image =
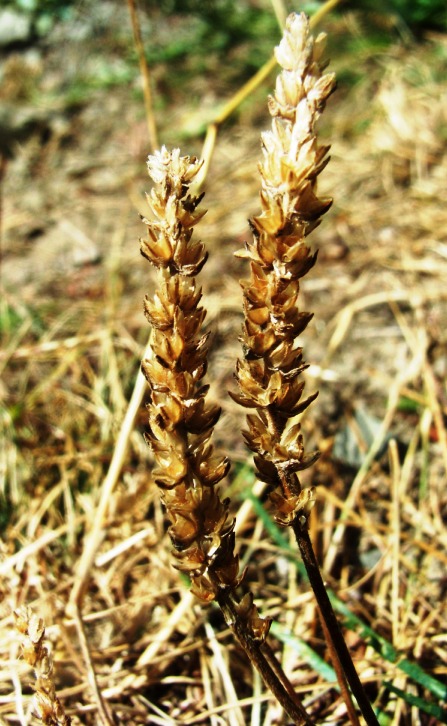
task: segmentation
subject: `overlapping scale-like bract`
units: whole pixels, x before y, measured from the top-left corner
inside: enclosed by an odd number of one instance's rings
[[[307,237],[320,222],[320,217],[330,208],[331,200],[317,197],[316,181],[328,160],[328,146],[318,146],[315,125],[335,87],[335,75],[324,73],[325,64],[321,62],[325,37],[322,33],[314,41],[309,31],[309,22],[305,15],[292,14],[288,19],[284,36],[275,54],[282,69],[276,84],[275,95],[269,99],[269,109],[273,118],[271,130],[262,134],[263,158],[259,166],[261,178],[261,213],[250,221],[254,237],[238,255],[250,261],[250,278],[241,282],[244,298],[244,322],[242,335],[243,359],[239,361],[235,372],[240,391],[232,397],[242,405],[256,411],[248,415],[248,429],[244,434],[248,446],[254,453],[258,476],[273,488],[271,498],[278,522],[289,525],[298,517],[305,520],[313,502],[313,491],[302,489],[297,473],[314,462],[318,454],[305,454],[299,423],[292,420],[313,401],[317,394],[302,399],[304,383],[300,376],[306,367],[297,339],[313,316],[299,309],[300,280],[315,265],[316,257],[307,244]]]
[[[193,592],[204,601],[219,599],[223,593],[231,597],[235,611],[242,620],[253,638],[265,638],[271,621],[260,618],[251,596],[238,603],[233,593],[240,582],[238,557],[234,553],[234,522],[229,512],[229,500],[220,496],[218,485],[228,473],[229,461],[214,451],[211,439],[214,427],[220,415],[220,407],[207,401],[208,386],[202,383],[207,368],[208,334],[203,332],[205,310],[200,305],[202,295],[196,277],[206,261],[207,254],[202,243],[193,238],[193,228],[206,213],[198,209],[202,196],[191,196],[188,189],[202,166],[193,158],[180,156],[179,150],[169,151],[164,147],[148,159],[148,171],[156,185],[147,197],[153,217],[143,220],[147,227],[147,239],[141,241],[141,252],[159,271],[159,286],[152,297],[146,297],[144,307],[146,316],[152,327],[151,342],[152,355],[142,362],[142,369],[150,387],[149,428],[146,438],[157,462],[152,476],[160,489],[170,522],[170,532],[177,568],[191,577]]]

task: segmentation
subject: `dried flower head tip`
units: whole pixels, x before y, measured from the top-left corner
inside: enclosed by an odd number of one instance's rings
[[[143,218],[143,222],[148,226],[148,240],[141,240],[141,252],[153,265],[161,269],[166,269],[171,274],[181,274],[187,276],[197,275],[207,258],[203,245],[199,242],[191,242],[192,229],[200,220],[207,211],[196,211],[203,195],[192,196],[188,193],[190,185],[203,164],[194,157],[181,157],[179,148],[170,152],[164,147],[148,158],[148,172],[156,185],[147,197],[153,219]]]
[[[277,60],[283,69],[277,79],[274,97],[269,97],[269,110],[273,117],[272,130],[262,135],[264,160],[260,165],[262,186],[261,199],[264,213],[254,220],[255,228],[261,231],[265,229],[271,233],[277,232],[295,221],[295,216],[304,223],[301,231],[303,236],[309,233],[320,217],[330,207],[330,200],[320,200],[312,193],[318,176],[328,161],[326,155],[329,147],[319,147],[315,134],[315,126],[325,106],[327,100],[335,88],[335,74],[323,74],[325,64],[320,61],[325,43],[325,35],[321,33],[315,41],[311,36],[307,17],[302,13],[289,15],[283,39],[276,50]]]
[[[203,164],[194,157],[184,156],[180,156],[180,149],[174,149],[170,151],[163,145],[160,150],[156,150],[153,155],[149,155],[147,163],[148,172],[154,183],[163,187],[169,179],[172,184],[172,191],[179,199],[182,195],[182,185],[191,183]]]
[[[48,726],[70,726],[71,718],[66,716],[61,703],[57,697],[54,682],[53,665],[51,655],[47,646],[44,642],[45,629],[43,620],[35,615],[30,613],[27,608],[20,608],[14,611],[15,626],[20,636],[22,651],[25,660],[35,671],[36,678],[35,687],[35,705],[37,714],[41,721]]]

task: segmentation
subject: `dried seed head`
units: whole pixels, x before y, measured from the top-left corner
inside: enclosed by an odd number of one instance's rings
[[[273,118],[271,130],[262,134],[263,159],[259,165],[261,180],[261,214],[250,220],[254,239],[237,255],[250,260],[250,279],[242,282],[245,318],[242,337],[244,359],[237,363],[236,376],[240,391],[232,397],[245,407],[255,409],[256,413],[248,416],[248,429],[244,434],[248,446],[254,452],[258,476],[276,489],[272,497],[278,521],[288,525],[298,516],[307,517],[308,489],[302,492],[297,472],[310,466],[319,454],[305,454],[299,423],[290,425],[289,421],[304,411],[315,398],[315,393],[303,400],[304,381],[300,377],[305,367],[297,338],[307,326],[312,315],[299,309],[299,281],[315,265],[316,257],[307,244],[307,237],[320,222],[320,217],[330,208],[331,200],[318,198],[316,190],[317,178],[327,163],[329,146],[318,146],[315,125],[336,85],[334,74],[323,74],[325,64],[321,61],[325,37],[320,34],[315,41],[310,34],[306,15],[293,14],[288,18],[283,39],[275,52],[282,70],[277,80],[274,97],[269,97],[269,109]]]
[[[211,441],[213,429],[220,415],[220,407],[206,401],[208,387],[202,382],[207,366],[208,335],[202,331],[206,311],[200,306],[201,292],[195,278],[208,257],[202,244],[193,239],[193,228],[206,212],[198,210],[202,196],[196,197],[189,195],[189,187],[202,165],[193,158],[180,156],[179,149],[169,153],[164,147],[147,161],[149,173],[156,184],[147,198],[153,218],[143,220],[147,226],[148,236],[141,244],[141,252],[160,272],[160,284],[152,298],[146,297],[144,307],[146,316],[153,328],[151,338],[152,357],[141,364],[150,387],[149,430],[146,438],[153,451],[157,465],[153,473],[167,511],[177,568],[189,575],[192,581],[192,592],[205,602],[217,599],[223,592],[232,593],[240,582],[238,557],[234,553],[234,522],[229,513],[229,500],[221,498],[216,485],[224,479],[229,470],[229,460],[215,453]],[[261,619],[251,599],[250,606],[242,607],[243,620],[254,638],[263,638],[267,633],[270,621]]]

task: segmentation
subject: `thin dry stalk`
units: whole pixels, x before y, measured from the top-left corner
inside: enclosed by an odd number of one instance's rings
[[[239,704],[237,694],[228,668],[228,664],[224,656],[223,647],[217,640],[213,629],[210,623],[205,623],[205,630],[208,640],[209,647],[213,655],[214,667],[221,681],[225,695],[225,701],[228,707],[228,722],[229,726],[244,726],[244,717]],[[216,684],[216,676],[213,683]]]
[[[148,128],[149,140],[149,146],[153,151],[158,147],[157,134],[157,129],[154,112],[151,85],[151,79],[150,70],[145,56],[144,47],[142,40],[137,8],[135,0],[127,0],[130,14],[134,38],[134,41],[138,56],[141,76],[143,81],[143,88],[146,118]]]
[[[92,658],[84,624],[81,616],[76,609],[74,616],[79,642],[87,672],[86,674],[88,683],[96,704],[98,717],[100,726],[113,726],[114,719],[104,698],[99,686]]]

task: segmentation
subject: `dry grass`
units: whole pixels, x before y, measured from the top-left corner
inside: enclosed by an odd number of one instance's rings
[[[431,715],[394,690],[445,707],[447,677],[446,538],[446,435],[447,215],[446,96],[434,73],[434,58],[446,57],[446,38],[436,37],[426,46],[384,55],[380,72],[334,104],[334,125],[325,133],[332,142],[332,159],[321,186],[335,198],[334,208],[316,236],[321,258],[302,289],[307,308],[316,312],[303,342],[310,367],[307,386],[321,393],[303,423],[309,449],[313,441],[324,453],[319,463],[306,476],[318,485],[318,503],[312,514],[311,531],[326,579],[338,597],[374,634],[350,620],[345,634],[359,672],[386,724],[432,724],[445,721],[445,712]],[[57,227],[67,210],[96,220],[91,237],[108,252],[101,267],[87,263],[51,281],[5,277],[0,315],[3,340],[0,361],[2,398],[0,604],[0,724],[33,724],[33,676],[22,656],[12,611],[26,605],[45,623],[47,643],[51,644],[57,695],[75,724],[98,724],[97,707],[75,624],[66,612],[86,534],[90,530],[145,341],[141,301],[150,283],[138,254],[139,226],[135,206],[144,211],[142,170],[126,146],[128,200],[119,185],[81,204],[86,185],[80,177],[76,210],[66,204],[50,208]],[[131,434],[125,463],[107,503],[107,519],[82,606],[87,642],[102,697],[121,724],[281,724],[285,720],[228,634],[217,611],[196,603],[172,567],[164,517],[150,474],[152,463],[141,436],[147,417],[143,409]],[[231,381],[241,320],[238,279],[244,264],[231,258],[245,236],[245,219],[258,209],[255,161],[258,156],[258,134],[241,122],[221,136],[210,171],[206,199],[209,215],[201,233],[211,250],[206,293],[215,338],[210,370],[213,395],[221,397]],[[303,641],[324,659],[326,653],[312,597],[288,549],[288,532],[272,540],[248,501],[237,519],[242,560],[250,564],[248,578],[263,613],[278,620],[274,631],[286,670],[318,723],[346,723],[346,714],[327,671],[304,651]],[[19,233],[32,220],[11,180],[37,153],[30,140],[9,165],[4,183],[4,234],[16,267],[22,264],[10,241],[17,238],[24,267],[29,255]],[[225,397],[217,437],[234,455],[235,466],[230,496],[243,498],[251,486],[251,469],[239,435],[240,413]],[[339,442],[342,430],[348,443],[357,442],[362,464],[353,471]],[[359,408],[378,425],[372,440],[366,441],[358,417]],[[421,667],[427,679],[418,684],[416,672],[398,661],[402,658]],[[393,645],[399,656],[378,643],[378,637]],[[332,455],[335,437],[339,460]]]

